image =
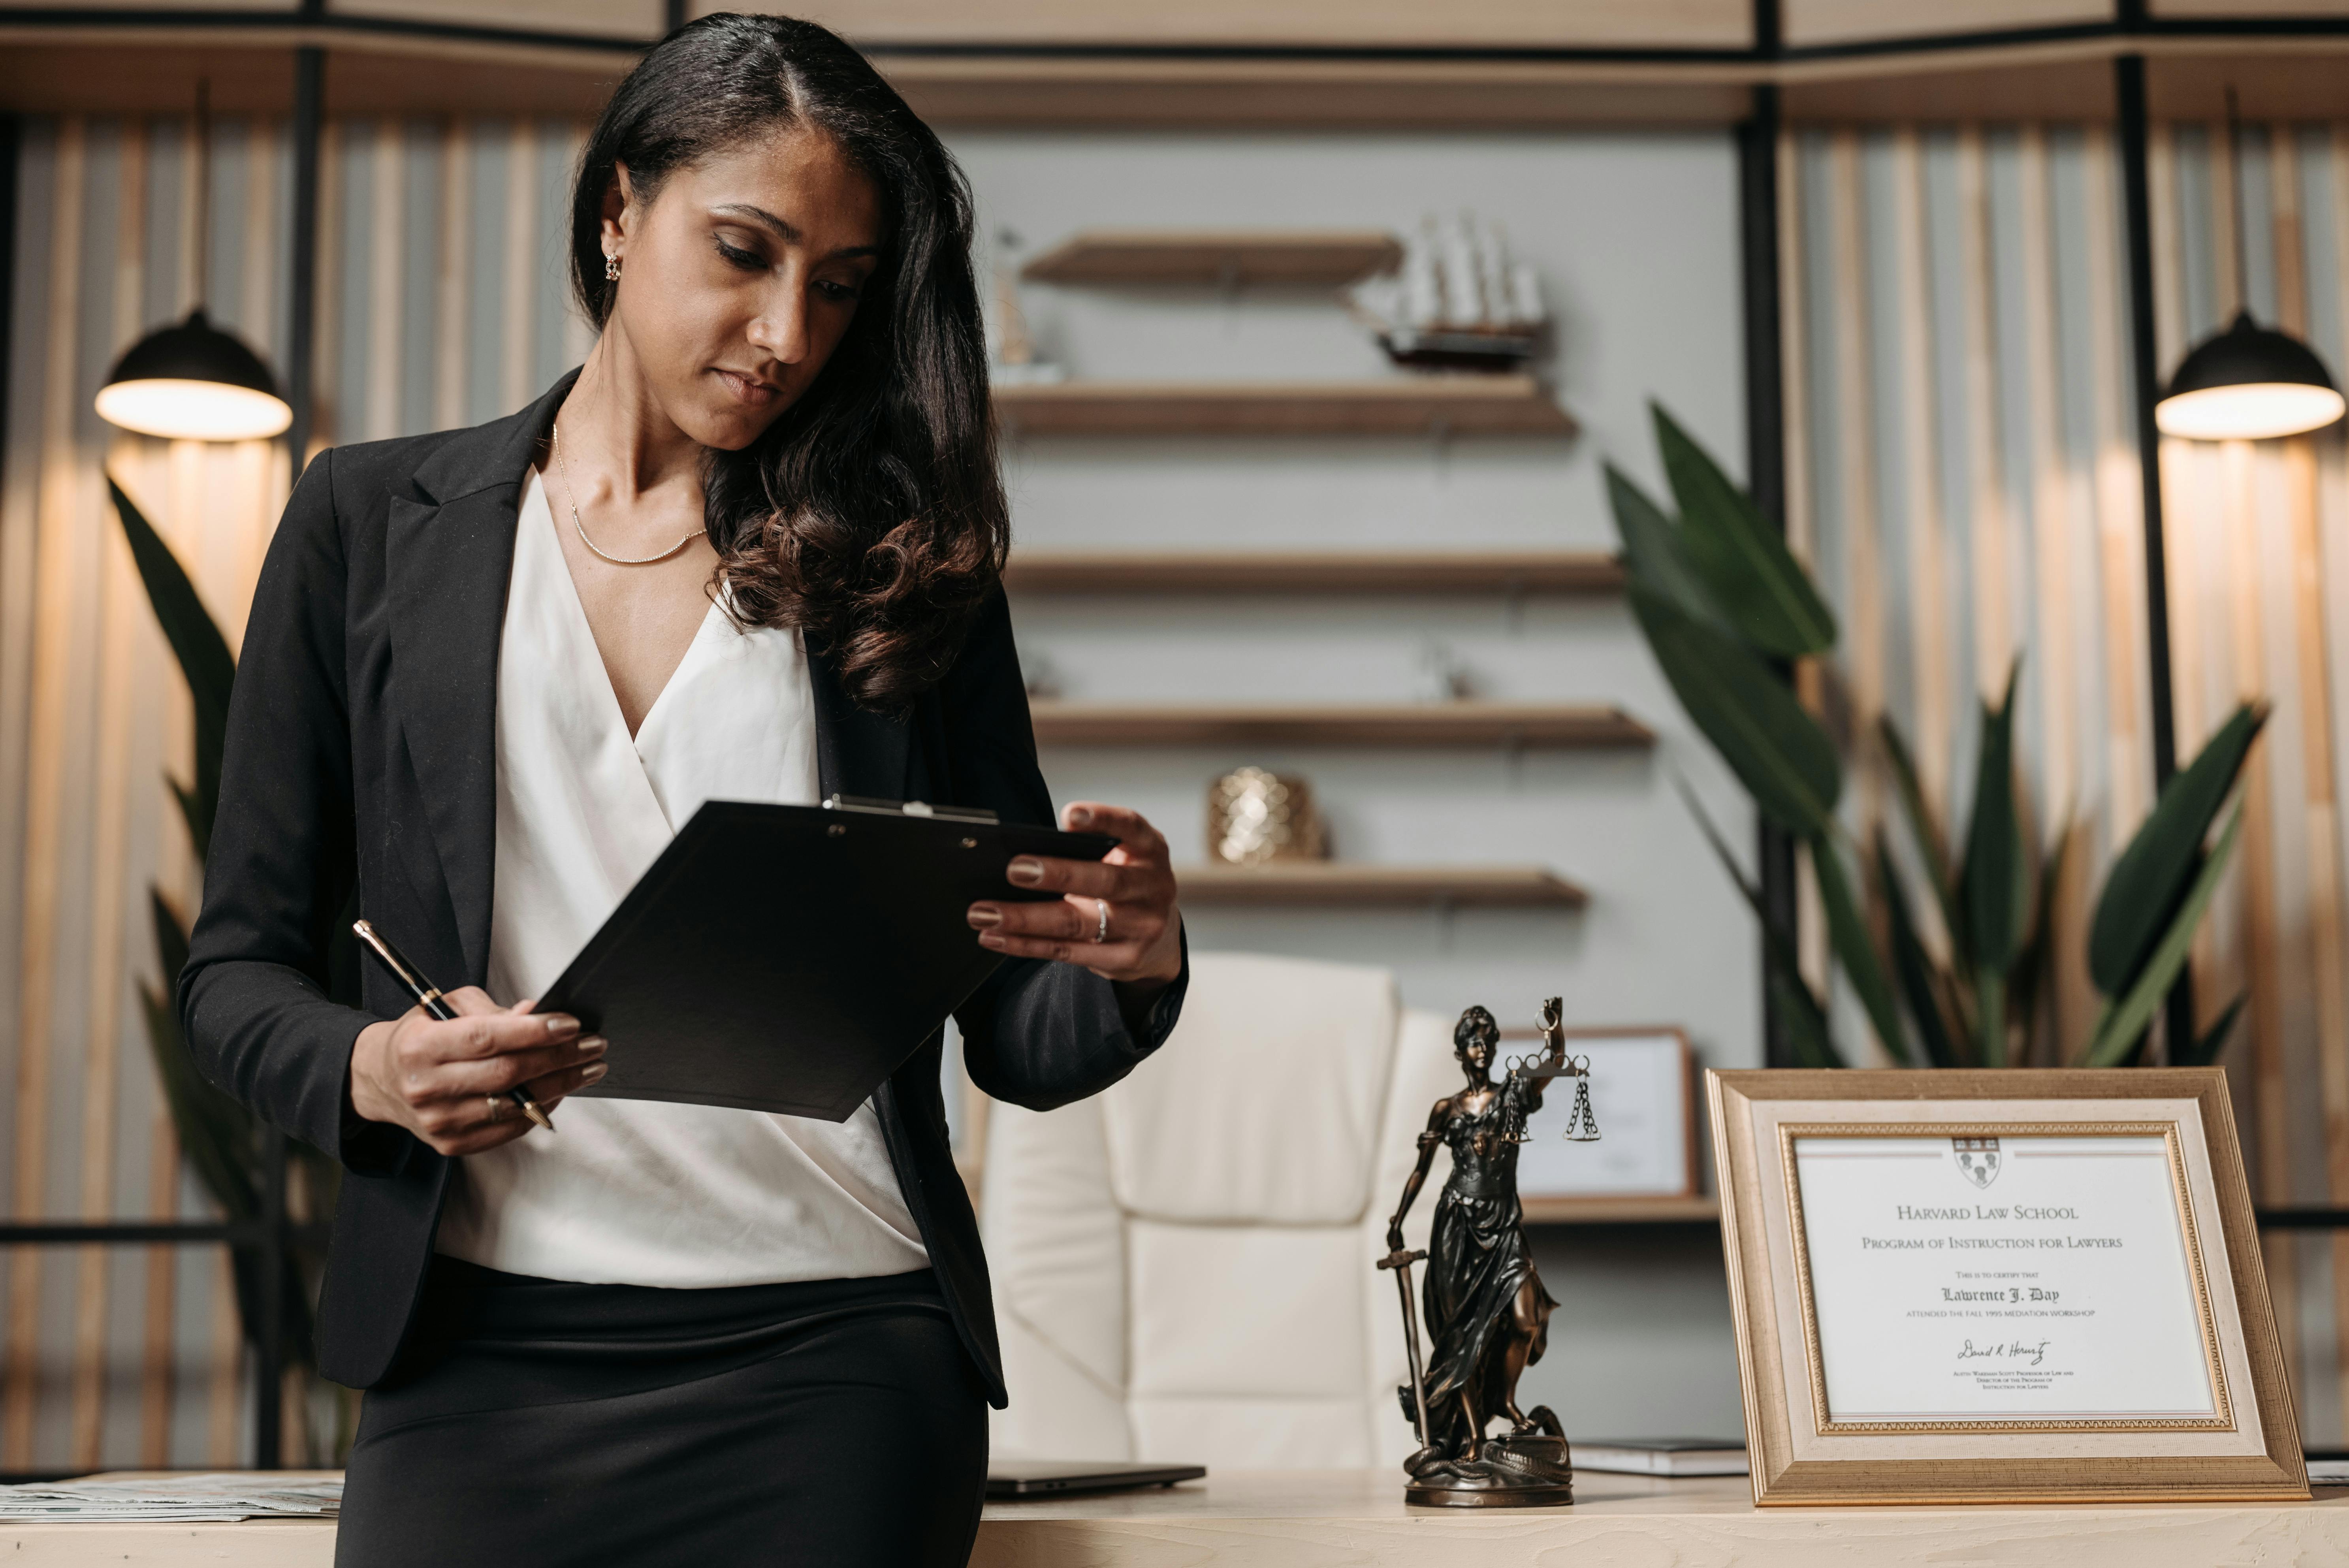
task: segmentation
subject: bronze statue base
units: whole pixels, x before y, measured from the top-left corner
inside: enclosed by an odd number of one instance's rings
[[[1406,1505],[1416,1507],[1477,1508],[1542,1507],[1572,1506],[1572,1486],[1483,1490],[1413,1484],[1406,1488]]]
[[[1475,1508],[1570,1506],[1573,1501],[1570,1454],[1566,1438],[1529,1433],[1488,1440],[1476,1460],[1432,1460],[1412,1473],[1405,1498],[1407,1505],[1423,1507]]]

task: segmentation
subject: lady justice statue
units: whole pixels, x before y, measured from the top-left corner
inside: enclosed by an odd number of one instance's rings
[[[1422,1445],[1406,1463],[1408,1503],[1434,1506],[1528,1506],[1570,1504],[1572,1475],[1568,1444],[1556,1416],[1545,1406],[1526,1413],[1516,1401],[1517,1377],[1545,1352],[1548,1317],[1557,1304],[1539,1281],[1525,1233],[1516,1184],[1517,1149],[1552,1078],[1576,1078],[1577,1096],[1565,1136],[1578,1142],[1599,1137],[1588,1092],[1588,1060],[1566,1055],[1559,998],[1543,1005],[1541,1053],[1510,1062],[1498,1083],[1492,1078],[1500,1035],[1492,1013],[1479,1005],[1467,1009],[1455,1027],[1454,1050],[1466,1081],[1459,1091],[1435,1103],[1418,1143],[1418,1159],[1388,1228],[1389,1255],[1377,1265],[1398,1275],[1413,1386],[1398,1390]],[[1429,1251],[1406,1251],[1402,1225],[1427,1177],[1439,1145],[1452,1150],[1452,1171],[1437,1201]],[[1428,1260],[1423,1296],[1430,1354],[1423,1374],[1408,1273],[1413,1262]],[[1486,1436],[1496,1416],[1510,1423],[1506,1434]]]

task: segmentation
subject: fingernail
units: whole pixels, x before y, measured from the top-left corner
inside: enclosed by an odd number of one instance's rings
[[[973,905],[968,912],[967,919],[969,925],[975,929],[984,930],[999,926],[1002,919],[1001,912],[994,907],[987,905]]]
[[[983,933],[978,938],[981,946],[993,950],[1003,950],[1006,946],[1006,939],[1000,934],[990,930]]]
[[[603,1055],[608,1048],[608,1039],[599,1035],[592,1035],[583,1038],[578,1044],[578,1050],[582,1055],[590,1057]]]
[[[1006,870],[1006,878],[1016,885],[1033,887],[1041,880],[1045,869],[1040,861],[1031,857],[1021,857],[1011,860]]]
[[[1092,819],[1092,813],[1082,805],[1070,809],[1068,820],[1071,827],[1080,827],[1089,825]]]
[[[545,1023],[546,1032],[549,1036],[560,1036],[576,1033],[581,1025],[575,1017],[559,1014],[546,1016]]]
[[[584,1084],[591,1084],[599,1080],[608,1073],[608,1064],[600,1061],[590,1064],[583,1070],[582,1080]]]

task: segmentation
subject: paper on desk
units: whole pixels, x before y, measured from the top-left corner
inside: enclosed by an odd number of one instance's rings
[[[78,1480],[0,1487],[0,1521],[77,1521],[193,1522],[238,1521],[260,1517],[332,1517],[338,1513],[343,1483],[340,1478],[277,1479],[251,1473],[210,1473],[118,1480]]]

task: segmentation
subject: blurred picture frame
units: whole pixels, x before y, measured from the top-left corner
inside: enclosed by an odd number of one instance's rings
[[[1568,1053],[1590,1058],[1590,1097],[1601,1137],[1594,1143],[1568,1142],[1562,1136],[1575,1100],[1568,1078],[1553,1083],[1541,1111],[1528,1121],[1518,1158],[1518,1189],[1530,1219],[1573,1214],[1578,1207],[1630,1200],[1696,1200],[1702,1189],[1702,1151],[1696,1121],[1695,1055],[1684,1031],[1671,1024],[1578,1027],[1564,1031]],[[1506,1031],[1503,1058],[1537,1048],[1537,1032]]]
[[[1708,1072],[1705,1078],[1755,1504],[2285,1501],[2307,1498],[2307,1473],[2223,1073],[2216,1068]]]

